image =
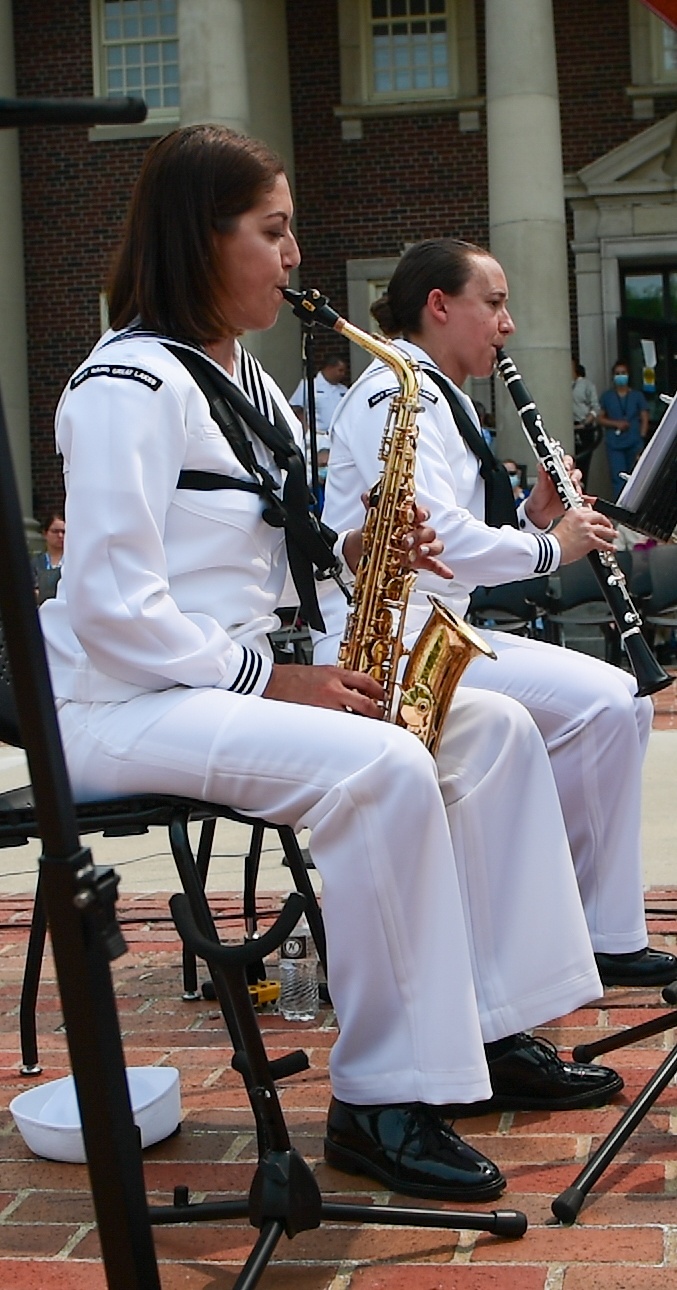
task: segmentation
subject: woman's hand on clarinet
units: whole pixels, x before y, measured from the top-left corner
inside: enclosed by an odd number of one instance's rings
[[[614,526],[608,518],[586,505],[569,509],[555,524],[552,535],[557,539],[561,549],[561,565],[572,563],[594,550],[612,553],[615,549],[613,543],[615,533]]]
[[[383,687],[369,675],[332,666],[284,664],[274,664],[263,697],[281,701],[340,710],[378,719],[383,717]]]
[[[443,551],[443,543],[436,536],[435,530],[428,524],[429,512],[426,508],[416,505],[411,518],[411,527],[404,537],[402,543],[402,565],[403,569],[425,570],[436,574],[446,580],[453,579],[453,572],[439,557]],[[343,556],[354,574],[362,553],[362,529],[351,531],[346,537],[343,547]],[[361,497],[366,509],[370,504],[370,495],[366,493]]]
[[[545,529],[563,513],[565,508],[558,494],[554,483],[542,464],[539,461],[537,479],[525,503],[525,510],[530,520],[536,527]],[[562,460],[574,490],[578,495],[582,495],[581,483],[582,475],[571,456],[566,454]]]

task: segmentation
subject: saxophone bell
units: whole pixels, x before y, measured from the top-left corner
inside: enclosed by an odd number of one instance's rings
[[[496,660],[497,654],[476,630],[450,610],[438,597],[430,594],[431,612],[409,655],[401,685],[401,694],[397,721],[419,737],[434,757],[437,752],[444,728],[444,720],[457,686],[466,667],[475,657],[484,656]]]

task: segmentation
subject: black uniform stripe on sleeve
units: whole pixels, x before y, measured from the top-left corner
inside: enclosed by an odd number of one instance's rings
[[[538,545],[539,553],[535,569],[535,574],[545,574],[551,569],[554,557],[554,550],[553,545],[550,539],[539,535],[535,535]]]
[[[228,689],[232,691],[243,694],[251,693],[257,682],[261,673],[263,662],[262,655],[244,646],[243,653],[243,660],[238,675]]]

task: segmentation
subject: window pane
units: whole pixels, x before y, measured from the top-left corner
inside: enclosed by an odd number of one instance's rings
[[[422,92],[448,89],[450,84],[446,0],[372,0],[371,8],[372,24],[372,78],[376,94]]]
[[[142,93],[150,109],[178,105],[179,98],[178,44],[177,39],[178,21],[177,16],[178,0],[104,0],[104,48],[107,92]]]
[[[671,272],[669,275],[669,290],[670,316],[673,318],[677,318],[677,273]]]
[[[663,59],[663,67],[665,72],[674,73],[677,69],[677,32],[663,23],[662,41]]]
[[[628,316],[650,319],[659,319],[664,317],[663,290],[663,275],[659,273],[651,273],[641,274],[625,274],[625,309]]]

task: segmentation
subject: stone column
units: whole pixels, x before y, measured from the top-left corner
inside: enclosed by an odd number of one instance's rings
[[[569,448],[573,446],[567,254],[560,123],[552,0],[486,0],[487,96],[490,246],[505,270],[510,291],[510,309],[518,329],[508,348],[541,411],[547,432]],[[498,452],[527,462],[530,474],[534,463],[504,389],[497,390]]]
[[[282,155],[293,192],[293,143],[287,55],[287,32],[284,0],[179,0],[179,30],[181,73],[181,123],[212,122],[225,124],[241,132],[260,138]],[[290,309],[284,307],[277,324],[270,332],[246,335],[243,343],[256,355],[289,396],[301,375],[300,329]]]
[[[26,323],[21,195],[18,131],[2,129],[0,133],[0,191],[2,195],[2,211],[0,219],[0,385],[21,506],[24,517],[32,516],[32,503]],[[15,97],[14,50],[11,0],[0,0],[0,97]]]

